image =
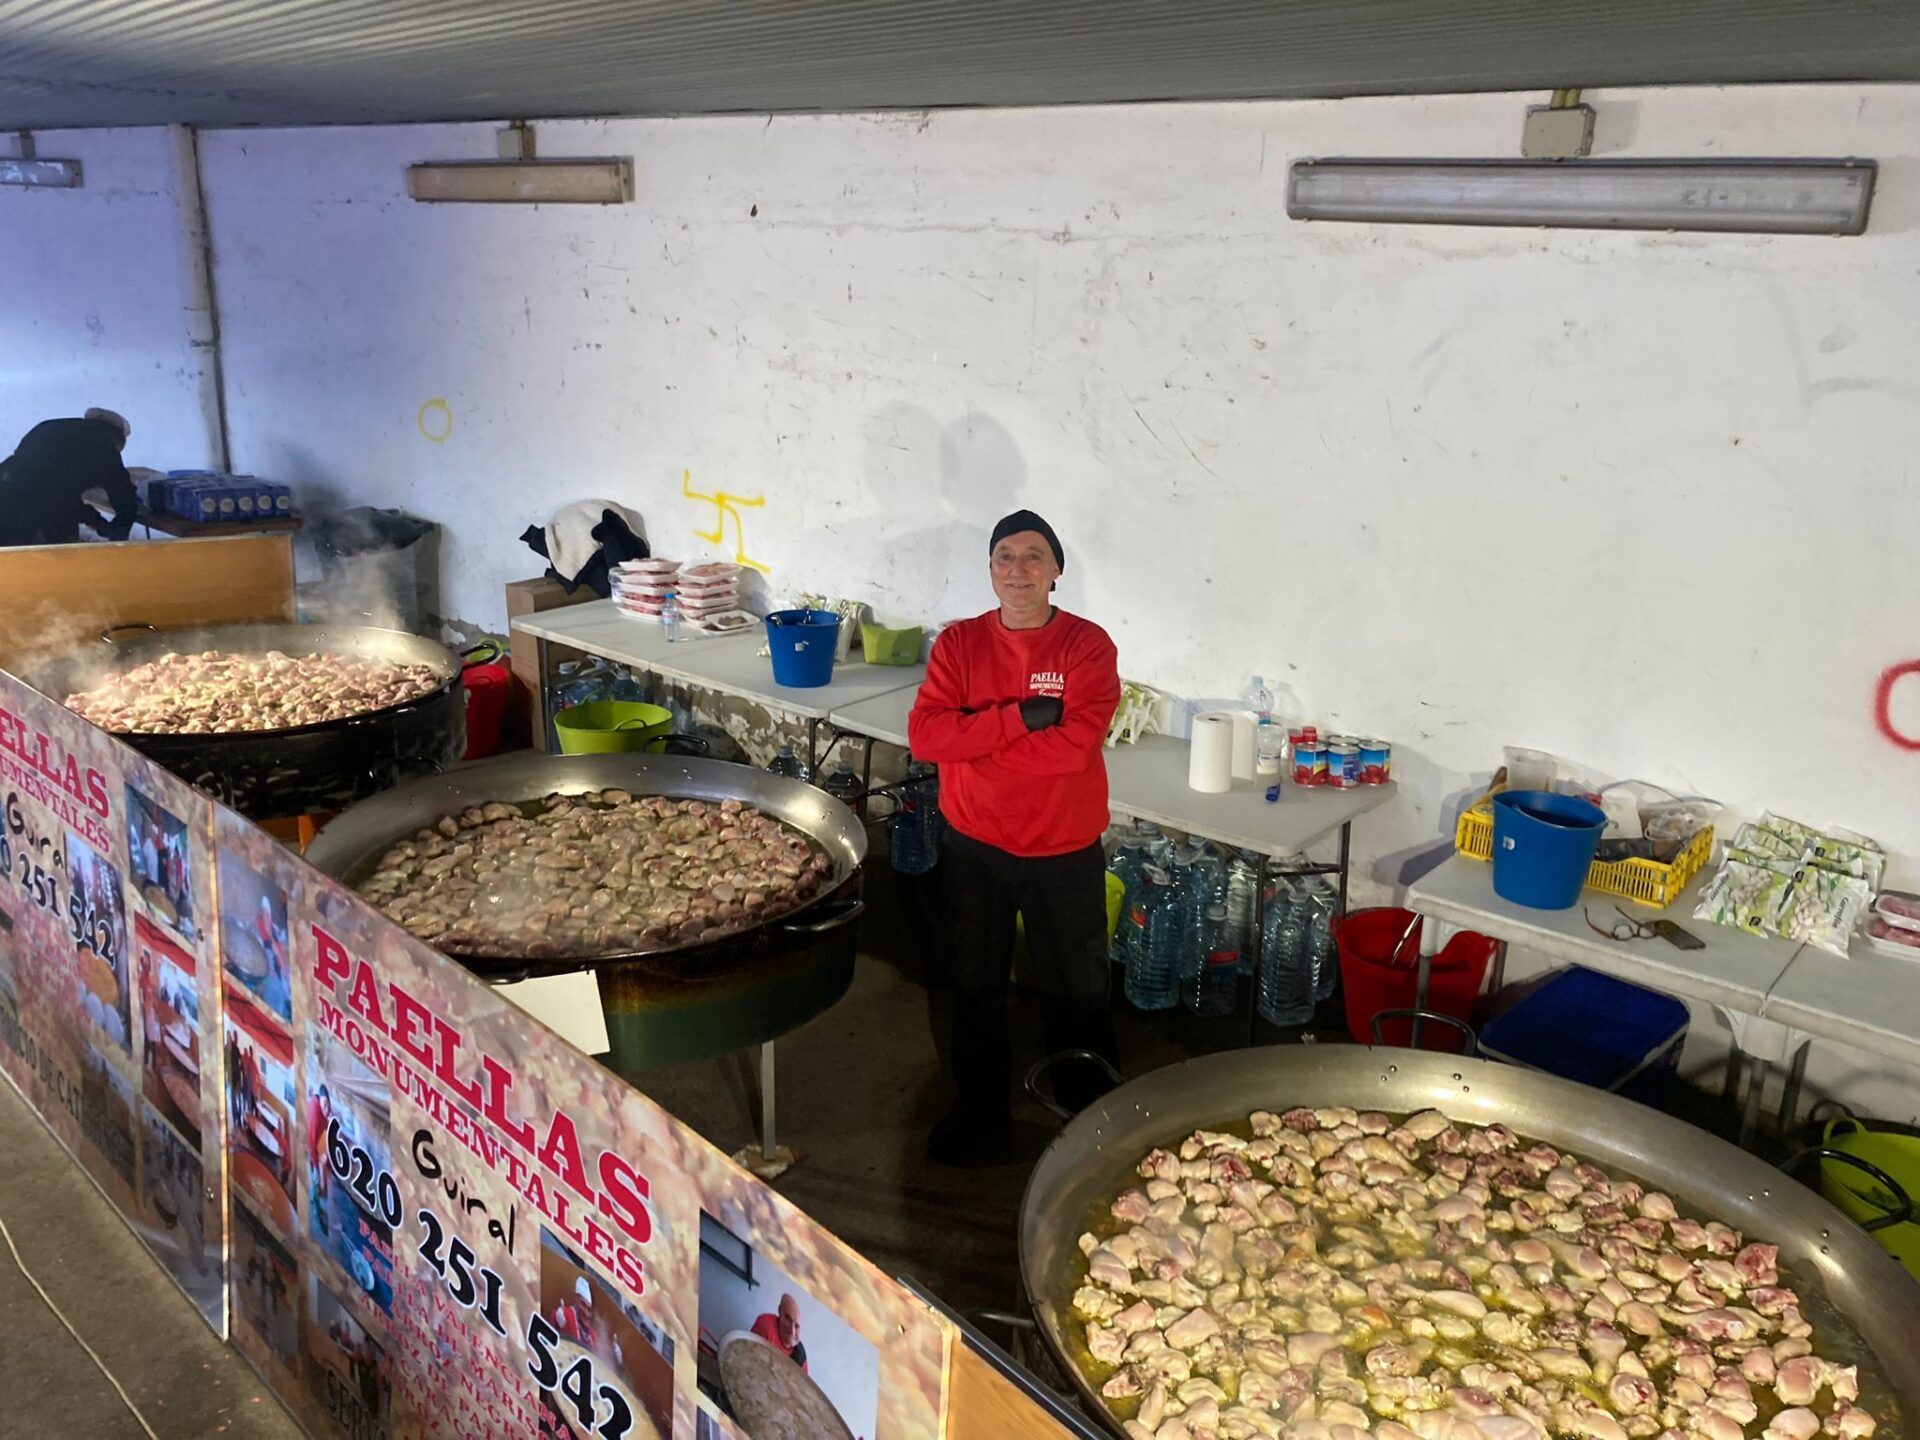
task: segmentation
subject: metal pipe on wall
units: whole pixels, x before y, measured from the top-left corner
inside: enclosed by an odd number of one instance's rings
[[[187,324],[190,345],[198,360],[199,399],[214,470],[227,470],[230,458],[218,311],[213,281],[213,259],[200,171],[196,128],[172,124],[168,129],[172,155],[176,213],[184,274]]]

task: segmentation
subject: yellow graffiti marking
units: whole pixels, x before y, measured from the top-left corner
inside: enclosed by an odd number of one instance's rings
[[[757,508],[765,505],[764,497],[741,497],[722,492],[703,494],[691,490],[690,470],[683,470],[682,493],[685,498],[713,504],[716,508],[715,528],[711,532],[695,529],[695,537],[711,544],[722,544],[728,518],[733,521],[736,549],[733,557],[736,563],[763,574],[771,574],[770,567],[749,557],[745,548],[744,520],[737,507]]]
[[[443,398],[435,397],[425,402],[417,412],[416,423],[421,435],[432,443],[439,444],[447,440],[453,430],[453,415],[447,401]],[[436,417],[431,428],[429,423],[430,417]]]

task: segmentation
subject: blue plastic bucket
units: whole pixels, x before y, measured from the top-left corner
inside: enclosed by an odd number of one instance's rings
[[[1547,910],[1567,909],[1576,904],[1606,824],[1605,812],[1588,801],[1541,791],[1505,791],[1493,796],[1494,837],[1493,886],[1497,895],[1515,904]]]
[[[815,610],[785,610],[771,613],[765,618],[775,684],[787,688],[818,688],[830,683],[834,664],[841,617],[832,612]]]

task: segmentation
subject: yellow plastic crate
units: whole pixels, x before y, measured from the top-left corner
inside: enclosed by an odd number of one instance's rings
[[[1714,832],[1710,824],[1691,838],[1678,857],[1671,864],[1636,858],[1612,862],[1593,861],[1585,880],[1586,888],[1622,897],[1649,908],[1663,908],[1673,902],[1708,862],[1713,848]],[[1457,826],[1455,841],[1458,854],[1486,862],[1493,857],[1494,827],[1491,800],[1498,787],[1461,813]]]

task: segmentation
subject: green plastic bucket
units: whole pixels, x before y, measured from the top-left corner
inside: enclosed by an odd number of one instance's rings
[[[606,700],[590,702],[560,710],[554,717],[555,731],[563,754],[625,753],[661,750],[672,726],[672,713],[664,707],[638,702]]]
[[[1879,1167],[1912,1195],[1920,1196],[1920,1137],[1899,1131],[1870,1129],[1851,1116],[1841,1115],[1827,1122],[1821,1143]],[[1858,1224],[1894,1213],[1899,1206],[1891,1194],[1868,1174],[1845,1164],[1823,1159],[1820,1174],[1822,1195]],[[1910,1221],[1869,1232],[1913,1277],[1920,1280],[1920,1225]]]

